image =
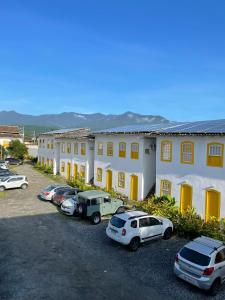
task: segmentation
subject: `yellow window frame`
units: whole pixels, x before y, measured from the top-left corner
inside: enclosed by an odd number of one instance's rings
[[[102,182],[102,168],[97,168],[97,180],[98,182]]]
[[[74,145],[74,154],[77,155],[78,155],[79,150],[78,149],[79,145],[78,147],[78,142],[75,142]]]
[[[86,155],[86,143],[82,142],[84,143],[81,143],[81,155],[84,155],[82,156]]]
[[[207,166],[216,167],[223,167],[224,163],[224,144],[222,143],[216,142],[212,142],[207,144]],[[209,154],[210,150],[210,147],[214,145],[222,147],[221,148],[221,155],[211,155]]]
[[[67,143],[67,153],[70,154],[71,152],[71,143]]]
[[[113,142],[107,142],[107,156],[113,156]]]
[[[126,143],[124,142],[120,142],[119,145],[119,157],[124,158],[126,157]],[[122,145],[124,150],[121,150],[121,147]]]
[[[172,185],[171,181],[164,179],[160,181],[160,194],[161,198],[163,196],[169,195],[170,197],[172,193]],[[164,188],[163,185],[166,184],[168,185],[168,193],[165,195],[163,192]]]
[[[182,143],[181,141],[180,148],[180,162],[183,164],[194,164],[194,143],[190,141],[183,141]],[[191,150],[190,152],[184,151],[184,146],[189,144],[191,146]],[[188,153],[191,154],[191,160],[189,161],[184,159],[185,152],[187,155]]]
[[[162,140],[160,146],[161,144],[160,155],[160,160],[164,162],[172,162],[172,141],[168,140]],[[163,145],[165,144],[170,145],[169,158],[170,159],[164,159],[163,156]]]
[[[118,175],[118,187],[123,188],[125,188],[125,173],[123,172],[119,172]]]
[[[98,142],[97,146],[98,144],[97,151],[98,156],[99,155],[103,155],[103,143],[102,142]]]
[[[65,171],[65,162],[61,162],[61,172],[64,173]]]
[[[135,142],[133,143],[131,143],[131,159],[139,159],[139,143]],[[137,149],[137,151],[133,151],[132,148],[133,146],[137,146],[138,151]]]
[[[84,165],[81,165],[80,168],[80,176],[83,178],[85,178],[86,173],[86,169]]]

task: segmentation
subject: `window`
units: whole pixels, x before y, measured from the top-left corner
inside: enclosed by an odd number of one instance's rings
[[[161,184],[160,195],[163,196],[171,195],[171,182],[167,180],[161,180]]]
[[[131,159],[138,159],[139,157],[139,144],[137,143],[132,143],[131,146]]]
[[[97,168],[97,181],[102,182],[102,169],[101,168]]]
[[[104,203],[111,203],[111,199],[109,198],[104,198]]]
[[[181,145],[181,163],[186,164],[193,164],[194,162],[194,143],[190,142],[182,142]]]
[[[47,149],[50,149],[50,144],[48,139],[47,142]]]
[[[62,162],[61,165],[61,172],[63,173],[65,170],[65,162]]]
[[[113,216],[110,221],[110,222],[114,227],[119,228],[123,228],[126,223],[126,221],[122,219],[118,218],[120,217]]]
[[[77,155],[78,155],[78,143],[76,143],[78,142],[74,143],[74,154]]]
[[[85,178],[85,166],[81,165],[80,168],[80,176],[83,178]]]
[[[208,166],[217,167],[223,167],[224,155],[224,145],[220,143],[209,143],[207,146],[207,164]]]
[[[154,218],[150,217],[149,220],[150,218],[150,226],[152,226],[161,225],[160,221]]]
[[[167,162],[171,162],[172,160],[172,142],[170,141],[162,141],[161,144],[161,161]]]
[[[131,222],[131,227],[133,228],[137,228],[137,221],[135,220]]]
[[[81,143],[81,155],[86,155],[86,143]]]
[[[51,143],[51,144],[50,148],[53,149],[54,148],[54,144],[52,140]]]
[[[113,143],[112,142],[108,142],[107,145],[107,156],[113,156]]]
[[[99,155],[103,155],[103,143],[101,142],[98,143],[97,154]]]
[[[65,153],[65,143],[62,143],[61,146],[61,152],[64,153]]]
[[[206,255],[191,249],[186,247],[184,247],[180,252],[180,256],[186,260],[198,265],[203,266],[208,266],[210,262],[210,257]]]
[[[225,261],[225,249],[224,249],[220,251],[219,251],[216,256],[215,261],[215,263],[220,263],[224,261]]]
[[[149,218],[143,218],[139,220],[139,227],[141,228],[142,227],[146,227],[150,226]]]
[[[126,156],[126,143],[124,142],[120,142],[119,145],[119,157],[125,158]]]
[[[71,143],[67,143],[67,153],[71,153]]]
[[[125,188],[125,173],[123,172],[119,172],[118,175],[118,186],[121,188]]]

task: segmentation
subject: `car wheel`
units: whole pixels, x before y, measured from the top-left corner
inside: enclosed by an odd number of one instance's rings
[[[138,237],[134,237],[130,242],[129,246],[129,250],[135,252],[133,251],[137,251],[137,249],[138,249],[140,245],[140,241]]]
[[[21,187],[21,189],[25,190],[26,188],[27,190],[28,185],[26,184],[22,184]]]
[[[5,188],[4,186],[0,186],[0,192],[2,192],[6,189]]]
[[[219,291],[221,287],[221,283],[219,278],[217,278],[213,283],[209,291],[209,293],[211,296],[215,296]]]
[[[73,213],[73,216],[78,216],[79,214],[78,210],[76,208]]]
[[[123,213],[125,212],[125,207],[124,206],[120,206],[116,211],[116,214]]]
[[[166,229],[164,233],[163,238],[166,240],[171,238],[172,234],[172,228],[170,227]]]
[[[101,217],[100,213],[93,213],[91,217],[91,221],[93,225],[96,225],[100,223],[101,221]]]

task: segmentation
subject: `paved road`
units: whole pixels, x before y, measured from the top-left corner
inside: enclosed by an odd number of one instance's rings
[[[131,300],[136,299],[164,299],[168,300],[205,299],[205,294],[193,287],[176,279],[173,275],[172,268],[175,255],[177,251],[186,241],[174,238],[168,241],[156,241],[142,247],[135,253],[128,252],[125,248],[109,240],[105,234],[106,221],[94,227],[89,222],[60,214],[52,204],[38,200],[37,196],[41,188],[50,183],[49,179],[34,170],[28,165],[18,167],[18,173],[27,175],[30,185],[29,190],[13,190],[7,191],[4,197],[0,197],[0,300],[31,300],[52,299],[56,300],[73,299],[102,299],[113,300],[127,299]],[[213,299],[225,299],[225,290]]]

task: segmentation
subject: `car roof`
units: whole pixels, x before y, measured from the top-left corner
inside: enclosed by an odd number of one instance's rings
[[[133,219],[142,217],[147,216],[148,216],[148,214],[142,211],[125,211],[127,212],[117,214],[115,215],[124,220],[126,220]]]
[[[197,238],[185,245],[185,247],[186,247],[195,251],[199,252],[208,256],[221,247],[225,244],[221,241],[211,238],[203,236]]]
[[[81,196],[85,198],[89,198],[90,199],[98,197],[109,197],[110,195],[110,194],[100,190],[90,190],[88,191],[87,191],[79,193],[79,196]]]

